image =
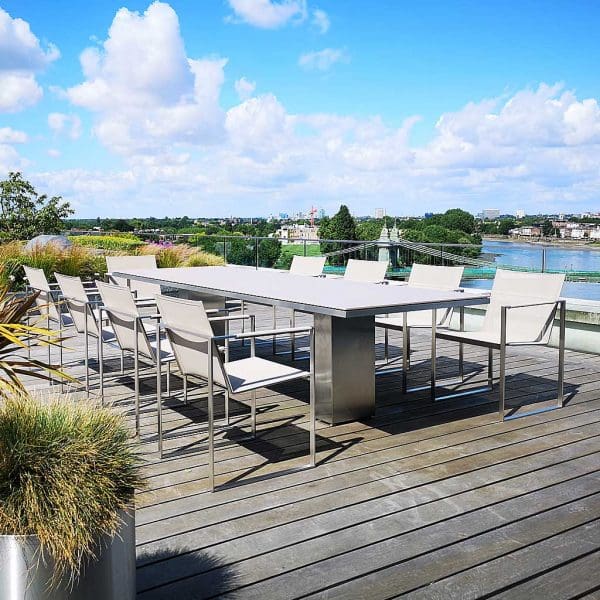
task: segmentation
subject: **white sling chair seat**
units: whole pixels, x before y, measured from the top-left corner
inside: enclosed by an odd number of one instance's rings
[[[449,291],[453,291],[459,288],[464,271],[463,267],[440,266],[419,264],[415,263],[412,267],[406,286]],[[407,326],[416,328],[432,327],[432,310],[407,312]],[[375,321],[377,326],[401,330],[405,318],[401,315],[377,316]],[[442,326],[448,322],[452,313],[451,309],[446,311],[437,311],[437,325]]]
[[[566,306],[565,301],[559,298],[565,278],[564,274],[534,273],[515,272],[497,269],[490,297],[482,327],[476,331],[465,331],[443,330],[435,333],[437,338],[486,347],[489,351],[489,377],[492,381],[492,352],[495,348],[500,351],[499,400],[499,415],[504,421],[506,353],[506,347],[513,345],[545,345],[549,342],[556,313],[560,306],[558,388],[557,407],[562,407],[563,397],[565,318]]]
[[[236,394],[251,392],[251,416],[252,436],[256,431],[256,390],[284,382],[299,379],[310,379],[310,466],[315,466],[315,429],[314,362],[314,339],[311,327],[282,330],[254,331],[228,336],[215,336],[202,302],[162,296],[158,296],[156,300],[167,336],[171,342],[178,366],[183,375],[197,377],[208,383],[208,437],[209,489],[214,492],[214,397],[215,387],[226,393]],[[309,372],[255,357],[255,340],[258,336],[292,332],[309,332],[311,343],[311,359]],[[216,342],[239,338],[251,340],[251,357],[234,361],[224,360]],[[159,402],[159,443],[162,437],[162,414]]]
[[[307,372],[290,366],[278,363],[254,356],[247,358],[224,363],[224,368],[231,386],[231,392],[234,394],[243,393],[257,388],[255,387],[266,387],[307,376]]]
[[[294,255],[288,273],[293,275],[297,275],[309,277],[322,277],[326,256],[308,256]],[[291,335],[291,349],[290,353],[293,361],[296,357],[296,349],[295,336]],[[277,329],[277,307],[273,305],[273,328]],[[290,326],[295,328],[295,320],[297,311],[292,308]],[[276,340],[276,336],[273,336],[273,354],[277,355]]]
[[[60,312],[57,306],[57,299],[54,297],[59,291],[56,286],[49,283],[43,270],[27,266],[23,266],[24,271],[28,282],[28,288],[38,293],[35,303],[40,313],[50,321],[58,323],[60,327],[72,326],[73,322],[69,314]]]
[[[149,319],[158,320],[159,315],[141,315],[132,292],[129,288],[97,281],[96,284],[104,305],[103,309],[106,313],[115,335],[117,343],[121,350],[133,353],[134,362],[135,404],[135,417],[136,435],[140,434],[140,410],[139,406],[140,386],[139,359],[143,358],[152,365],[163,364],[169,364],[175,360],[171,347],[167,340],[159,341],[160,330],[148,322]],[[100,344],[100,370],[101,396],[103,396],[103,365],[102,344]]]
[[[113,272],[149,269],[157,269],[156,256],[151,254],[149,255],[115,256],[106,256],[107,274],[109,281],[120,286],[127,286],[127,281],[125,278],[112,276]],[[155,295],[162,293],[160,284],[130,280],[129,288],[134,292],[136,301],[153,304]]]
[[[385,261],[372,261],[353,259],[349,259],[343,277],[344,280],[367,283],[381,283],[385,281],[385,277],[387,270],[389,264]]]

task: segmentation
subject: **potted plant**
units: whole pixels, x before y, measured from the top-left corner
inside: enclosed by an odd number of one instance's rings
[[[8,592],[8,597],[31,600],[95,599],[110,600],[135,598],[135,543],[133,497],[135,488],[140,486],[140,461],[123,418],[109,409],[56,397],[45,400],[33,398],[25,390],[21,377],[28,374],[49,379],[50,374],[65,376],[50,365],[20,356],[18,352],[27,339],[36,343],[60,343],[59,334],[35,326],[29,327],[20,323],[33,304],[32,297],[12,296],[0,290],[0,592]]]

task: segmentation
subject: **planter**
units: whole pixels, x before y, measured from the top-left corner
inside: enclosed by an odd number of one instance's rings
[[[81,577],[72,589],[67,582],[49,590],[48,585],[52,575],[52,565],[50,560],[45,564],[38,560],[39,554],[39,543],[36,536],[0,535],[0,600],[134,600],[136,593],[135,520],[134,511],[128,512],[123,511],[121,515],[123,525],[116,536],[102,541],[97,552],[98,559],[83,565]]]

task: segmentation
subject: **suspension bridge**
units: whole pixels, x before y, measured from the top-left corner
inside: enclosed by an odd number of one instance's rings
[[[403,239],[397,241],[379,240],[368,241],[324,254],[328,258],[365,255],[370,251],[382,249],[407,251],[431,257],[437,263],[443,265],[449,265],[453,264],[465,266],[464,279],[493,279],[497,268],[516,271],[532,272],[565,273],[567,281],[600,282],[600,272],[578,271],[563,269],[548,269],[541,264],[540,268],[503,264],[477,257],[460,254],[445,249],[443,244],[433,246]],[[389,276],[399,278],[407,278],[410,272],[410,266],[399,266],[391,265],[388,271]],[[338,272],[343,271],[345,267],[327,266],[325,271],[332,272]],[[406,262],[413,263],[412,259]]]

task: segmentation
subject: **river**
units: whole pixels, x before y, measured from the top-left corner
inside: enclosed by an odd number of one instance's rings
[[[508,241],[484,240],[482,252],[496,255],[496,262],[500,265],[511,265],[528,267],[541,268],[542,262],[542,249],[541,245]],[[600,249],[582,248],[573,248],[562,246],[546,246],[546,269],[565,269],[571,271],[581,271],[600,272]],[[600,301],[600,283],[566,282],[563,288],[563,296],[567,297]],[[492,280],[472,280],[463,282],[463,286],[489,289],[492,285]]]

